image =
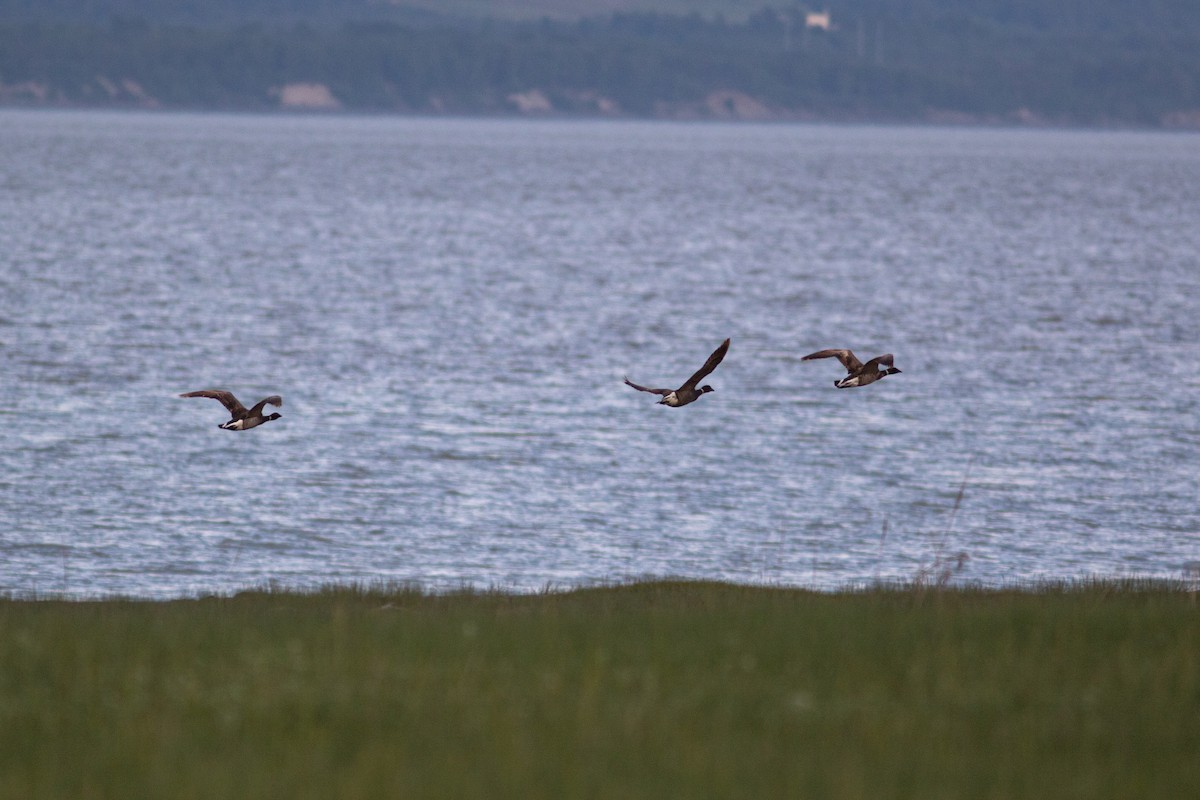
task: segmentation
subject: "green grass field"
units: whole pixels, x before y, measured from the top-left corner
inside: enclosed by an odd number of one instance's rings
[[[1200,612],[1187,592],[1165,585],[1095,584],[1024,591],[901,589],[831,594],[707,583],[648,583],[532,596],[484,593],[432,596],[405,590],[332,589],[310,594],[258,592],[223,598],[168,602],[0,600],[0,798],[670,798],[1169,798],[1200,797]]]

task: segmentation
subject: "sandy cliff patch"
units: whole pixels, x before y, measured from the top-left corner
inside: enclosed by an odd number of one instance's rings
[[[318,83],[290,83],[277,90],[280,107],[291,109],[301,109],[332,110],[341,108],[341,104],[326,85]]]
[[[532,114],[547,113],[553,111],[553,105],[547,96],[538,88],[522,93],[514,93],[507,96],[507,100],[516,107],[519,112],[525,114]]]

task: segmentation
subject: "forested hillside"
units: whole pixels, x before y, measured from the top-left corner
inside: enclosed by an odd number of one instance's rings
[[[702,118],[919,120],[1200,127],[1200,18],[1193,0],[834,0],[810,7],[791,3],[762,7],[737,0],[610,0],[588,4],[571,0],[481,4],[473,0],[386,2],[379,0],[0,0],[0,103],[9,105],[120,106],[239,109],[316,108],[422,113],[575,114]],[[635,10],[583,17],[583,8]],[[554,17],[528,18],[538,7]],[[706,13],[660,13],[691,7]]]

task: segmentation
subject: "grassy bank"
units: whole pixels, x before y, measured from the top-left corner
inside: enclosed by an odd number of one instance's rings
[[[535,596],[483,595],[428,596],[406,591],[331,590],[315,594],[247,593],[232,598],[169,602],[0,601],[0,797],[224,798],[537,797],[811,797],[815,798],[1118,797],[1200,797],[1200,614],[1187,593],[1166,586],[1094,585],[1026,592],[900,590],[824,595],[792,590],[695,583],[654,583]]]

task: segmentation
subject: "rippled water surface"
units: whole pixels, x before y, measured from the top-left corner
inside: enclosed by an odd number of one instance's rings
[[[532,589],[653,575],[834,587],[954,569],[953,579],[991,583],[1098,575],[1177,575],[1184,561],[1200,559],[1197,447],[1200,441],[1200,137],[1138,133],[318,117],[2,112],[0,132],[0,592],[187,596],[276,582],[286,586],[377,580]],[[836,361],[801,362],[806,352],[847,346],[866,356],[893,351],[902,373],[863,389],[835,390]],[[680,384],[726,336],[730,355],[708,380],[717,390],[684,409],[667,409],[621,383]],[[217,429],[227,415],[215,401],[175,397],[205,387],[227,387],[248,403],[279,392],[283,419],[242,434]]]

